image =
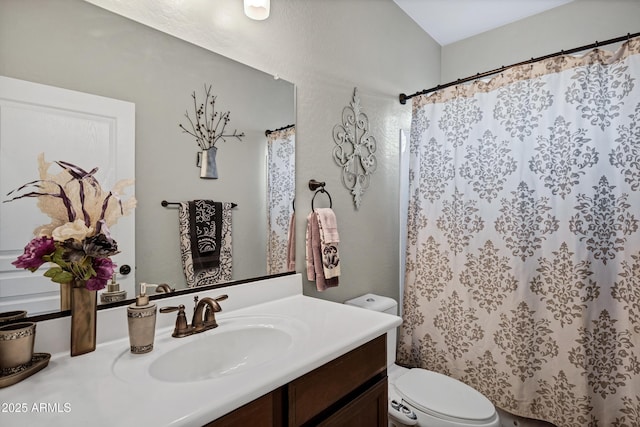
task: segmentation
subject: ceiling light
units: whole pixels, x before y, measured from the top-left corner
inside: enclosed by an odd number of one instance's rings
[[[244,12],[246,16],[252,19],[257,20],[264,20],[268,18],[270,11],[270,0],[244,0]]]

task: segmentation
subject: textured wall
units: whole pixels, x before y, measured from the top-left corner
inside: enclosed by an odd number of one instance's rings
[[[575,0],[567,4],[499,28],[443,47],[442,52],[441,84],[479,73],[562,50],[566,50],[623,35],[640,31],[640,0]],[[615,46],[608,46],[603,49],[615,50]]]
[[[193,0],[180,2],[173,0],[90,0],[98,5],[294,83],[297,90],[296,182],[297,236],[297,271],[304,271],[304,242],[305,218],[310,209],[312,193],[307,188],[308,179],[314,178],[326,182],[332,197],[341,236],[342,277],[340,286],[319,294],[312,283],[305,283],[305,293],[339,302],[366,292],[374,292],[398,298],[398,182],[398,130],[410,126],[410,105],[401,106],[397,100],[399,92],[411,92],[436,84],[439,77],[440,47],[390,0],[271,0],[271,18],[261,22],[250,20],[243,15],[241,0]],[[340,170],[332,159],[332,128],[339,122],[342,110],[351,99],[354,87],[358,87],[364,108],[369,117],[377,141],[379,166],[359,210],[355,210],[351,196],[341,183]]]

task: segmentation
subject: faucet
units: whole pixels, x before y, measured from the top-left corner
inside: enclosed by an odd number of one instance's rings
[[[170,293],[175,292],[175,289],[170,287],[168,284],[164,283],[156,286],[156,293]]]
[[[203,298],[199,302],[197,297],[193,298],[196,303],[191,325],[187,322],[184,305],[163,307],[159,309],[161,313],[166,313],[178,311],[175,327],[172,336],[178,338],[184,337],[218,327],[215,317],[215,313],[222,310],[219,302],[227,299],[228,295],[224,294],[215,298],[207,297]]]
[[[225,300],[229,297],[226,295],[222,295],[215,298],[205,297],[198,301],[194,313],[192,321],[192,326],[194,329],[194,333],[200,332],[215,328],[218,326],[215,318],[215,313],[222,310],[218,302]]]

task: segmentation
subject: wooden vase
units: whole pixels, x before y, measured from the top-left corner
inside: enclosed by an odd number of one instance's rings
[[[75,282],[71,290],[71,344],[70,348],[71,356],[76,356],[91,352],[96,349],[97,291],[87,290],[83,282],[80,287]]]

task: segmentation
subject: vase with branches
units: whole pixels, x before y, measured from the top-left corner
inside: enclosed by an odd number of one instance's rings
[[[216,143],[220,140],[226,142],[227,138],[234,138],[241,141],[245,134],[234,129],[233,133],[227,132],[226,128],[230,120],[230,111],[222,112],[216,110],[216,96],[211,93],[212,85],[205,85],[205,100],[199,104],[198,103],[195,91],[192,93],[193,105],[195,116],[192,118],[187,110],[185,113],[188,123],[187,125],[179,124],[183,132],[188,134],[195,138],[198,145],[201,150],[198,154],[198,159],[197,164],[201,169],[201,178],[217,178],[217,168],[215,162],[215,158],[217,150]]]

